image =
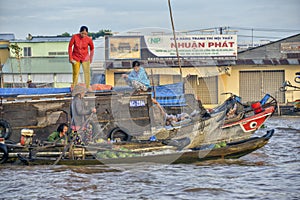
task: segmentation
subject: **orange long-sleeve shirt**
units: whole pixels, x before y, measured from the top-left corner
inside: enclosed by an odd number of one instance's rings
[[[77,34],[73,35],[69,43],[68,51],[69,55],[69,59],[70,61],[75,60],[79,62],[89,61],[92,63],[93,58],[94,54],[94,45],[92,40],[89,36],[83,37],[82,38],[80,34]]]

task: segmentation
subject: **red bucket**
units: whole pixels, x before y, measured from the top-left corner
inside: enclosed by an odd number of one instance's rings
[[[263,111],[262,106],[261,108],[261,103],[259,102],[255,102],[257,103],[253,103],[251,106],[254,111],[255,114],[257,114]]]

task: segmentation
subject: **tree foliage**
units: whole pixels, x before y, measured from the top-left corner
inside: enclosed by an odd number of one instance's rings
[[[60,36],[67,37],[71,36],[68,32],[64,32],[66,33],[62,33],[61,35],[57,35]]]
[[[112,34],[111,30],[105,29],[101,29],[103,30],[98,30],[100,31],[93,33],[95,32],[90,32],[87,34],[91,37],[93,38],[91,39],[96,39],[96,38],[105,36],[106,35],[112,35]],[[57,36],[62,36],[67,37],[71,36],[68,32],[64,32],[66,33],[63,33],[60,35]]]
[[[97,32],[96,33],[90,32],[87,34],[90,36],[94,39],[99,38],[97,37],[102,37],[106,35],[112,35],[111,30],[107,30],[101,29],[103,30],[100,30]]]

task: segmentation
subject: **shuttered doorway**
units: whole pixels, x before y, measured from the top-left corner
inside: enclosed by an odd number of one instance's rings
[[[188,84],[185,84],[185,93],[190,94],[195,94],[196,97],[200,99],[203,104],[218,104],[218,78],[217,76],[203,77],[199,77],[196,75],[192,75],[187,78]]]
[[[198,78],[199,84],[197,88],[197,94],[200,98],[203,104],[217,104],[218,102],[218,77],[216,76],[213,76],[209,77],[202,77]]]
[[[285,97],[283,92],[280,92],[279,89],[284,81],[284,70],[262,70],[260,71],[240,71],[239,74],[239,94],[242,98],[243,103],[244,102],[250,102],[260,100],[267,93],[271,95],[276,98],[279,103],[285,102],[284,101]]]

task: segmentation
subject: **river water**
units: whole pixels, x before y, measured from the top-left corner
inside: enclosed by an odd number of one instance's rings
[[[192,164],[165,165],[155,164],[143,164],[131,166],[46,166],[0,166],[0,199],[125,199],[140,199],[144,200],[153,199],[173,199],[219,199],[299,199],[300,195],[300,117],[272,117],[266,124],[266,129],[262,129],[255,134],[263,135],[267,129],[275,128],[275,134],[266,146],[248,155],[236,160],[227,160],[209,161]]]

